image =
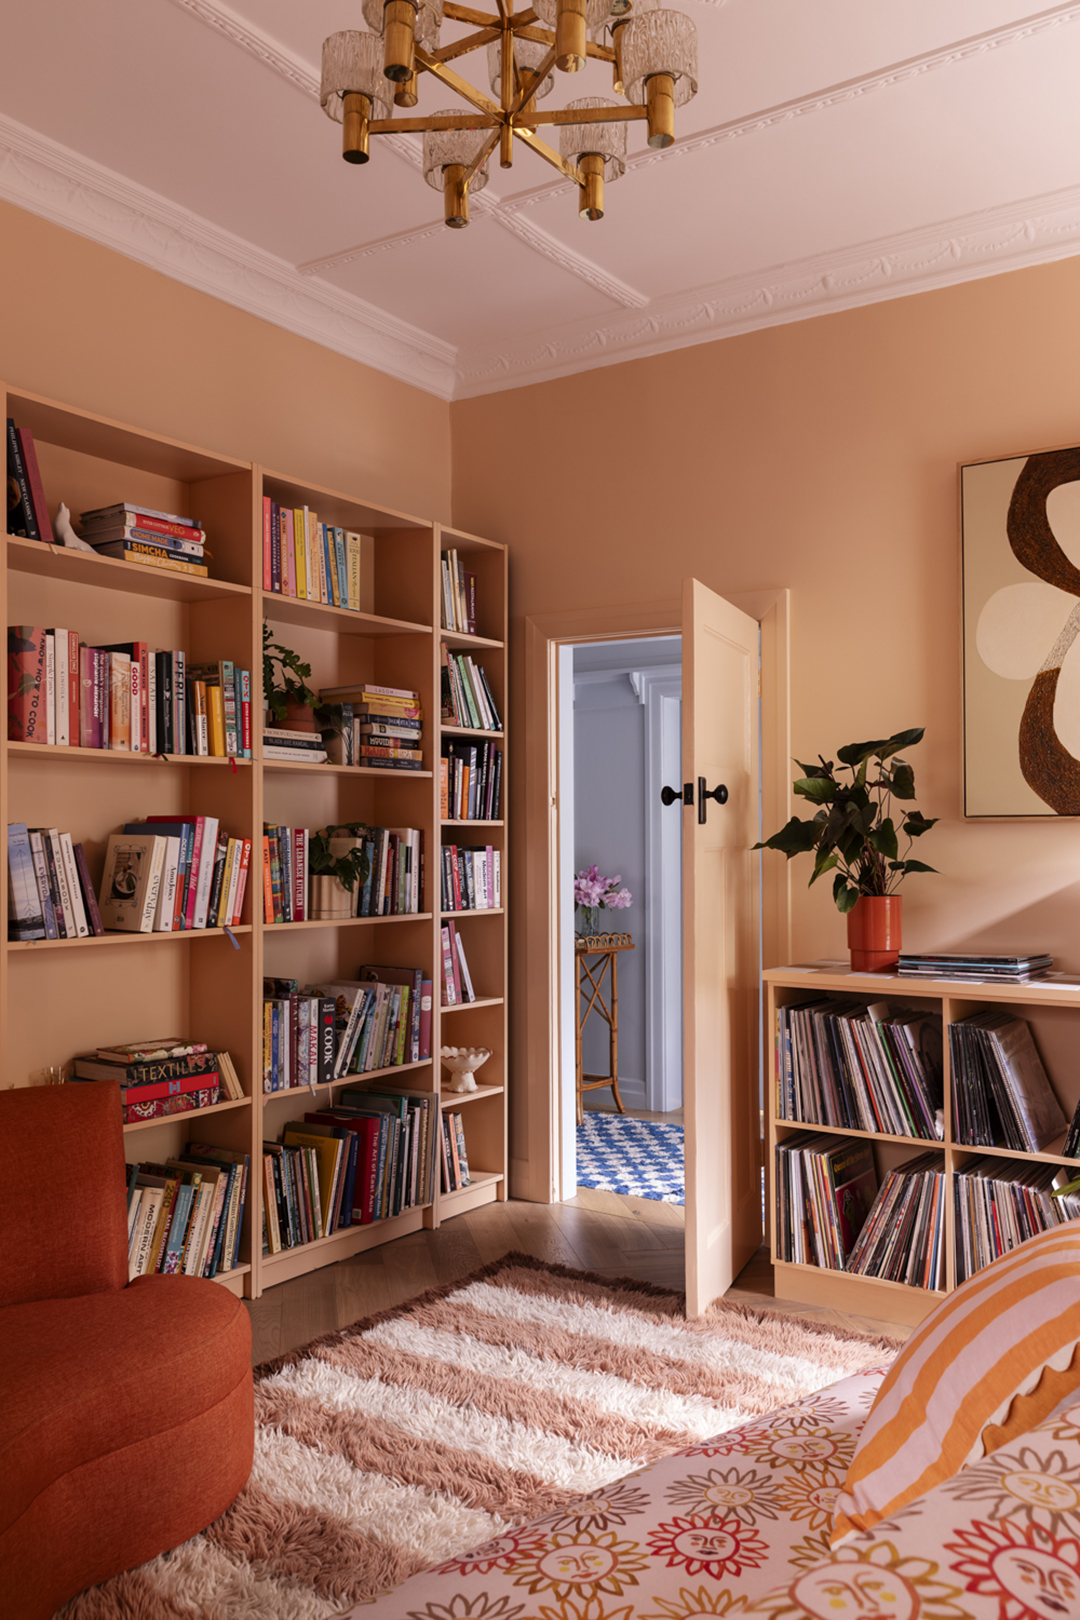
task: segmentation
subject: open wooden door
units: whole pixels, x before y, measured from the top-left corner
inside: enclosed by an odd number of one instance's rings
[[[686,1282],[688,1315],[697,1316],[727,1289],[761,1243],[761,1157],[758,1090],[759,905],[756,861],[750,850],[759,837],[759,623],[695,580],[684,580],[682,625],[683,679],[683,1043],[686,1177]]]

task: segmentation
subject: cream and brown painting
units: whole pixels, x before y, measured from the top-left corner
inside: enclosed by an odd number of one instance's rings
[[[1080,816],[1080,447],[966,466],[961,469],[963,553],[965,815],[969,817]]]

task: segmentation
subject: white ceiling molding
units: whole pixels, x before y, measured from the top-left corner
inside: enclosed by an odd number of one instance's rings
[[[219,32],[305,94],[319,98],[320,73],[308,62],[233,10],[221,0],[173,0],[176,4]]]
[[[374,368],[446,399],[452,396],[455,347],[331,286],[303,278],[294,266],[109,169],[0,114],[0,197],[113,249],[168,276]]]
[[[687,294],[650,303],[646,311],[604,323],[581,321],[533,335],[519,343],[460,351],[455,400],[530,384],[747,332],[995,275],[1080,253],[1080,190],[1079,186],[891,238],[778,267],[771,277],[759,274],[725,281]]]

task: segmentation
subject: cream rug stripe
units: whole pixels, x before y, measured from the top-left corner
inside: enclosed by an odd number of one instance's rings
[[[72,1600],[57,1620],[326,1620],[396,1589],[407,1577],[599,1489],[652,1460],[889,1358],[893,1344],[766,1313],[720,1306],[695,1323],[684,1322],[681,1296],[646,1284],[607,1280],[513,1254],[469,1277],[290,1353],[256,1372],[256,1458],[250,1481],[229,1510],[185,1545]]]
[[[603,1412],[627,1418],[650,1429],[668,1430],[676,1445],[717,1433],[741,1419],[741,1409],[721,1406],[709,1400],[640,1387],[615,1374],[579,1371],[519,1350],[511,1350],[427,1328],[414,1328],[393,1322],[373,1330],[364,1339],[404,1350],[407,1345],[430,1358],[463,1367],[481,1376],[506,1380],[519,1380],[537,1388],[586,1402]]]

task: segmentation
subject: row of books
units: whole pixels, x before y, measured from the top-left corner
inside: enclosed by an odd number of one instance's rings
[[[274,1254],[326,1236],[343,1227],[373,1223],[432,1201],[435,1159],[434,1122],[437,1100],[431,1093],[410,1091],[348,1090],[335,1107],[306,1113],[303,1121],[285,1126],[279,1143],[264,1142],[264,1252]]]
[[[483,668],[466,653],[455,653],[444,647],[442,655],[441,686],[442,718],[445,723],[465,728],[502,732],[502,721]]]
[[[970,1161],[957,1174],[954,1182],[957,1284],[1029,1238],[1056,1225],[1080,1217],[1080,1194],[1070,1193],[1057,1198],[1053,1192],[1074,1179],[1072,1172],[1050,1165],[1025,1163],[986,1157]]]
[[[477,634],[476,573],[464,568],[456,548],[441,551],[441,580],[442,584],[441,615],[442,628],[454,632],[473,635]]]
[[[501,852],[491,846],[459,846],[455,844],[442,844],[441,849],[441,909],[446,912],[498,909],[502,904],[502,881]]]
[[[1066,1130],[1067,1121],[1050,1084],[1028,1024],[1002,1008],[975,1013],[949,1026],[955,1140],[966,1146],[1004,1146],[1013,1151],[1039,1152],[1050,1145]],[[1069,1139],[1080,1129],[1080,1106]]]
[[[468,965],[463,941],[453,920],[442,924],[441,935],[443,980],[442,985],[442,1006],[453,1006],[473,1001],[477,999]]]
[[[17,491],[18,499],[7,507],[7,533],[33,540],[52,542],[54,538],[43,487],[33,435],[31,429],[18,427],[12,418],[6,418],[6,466],[9,491]]]
[[[319,521],[318,515],[307,507],[289,508],[263,496],[263,590],[360,612],[361,608],[363,544],[361,535]]]
[[[200,577],[207,577],[205,531],[199,521],[185,516],[159,511],[131,502],[118,502],[111,506],[82,513],[80,519],[82,537],[101,555]]]
[[[932,1140],[943,1138],[943,1067],[941,1017],[937,1014],[890,1004],[825,999],[776,1009],[776,1064],[778,1117],[803,1122]]]
[[[362,966],[357,980],[333,980],[302,987],[296,979],[266,978],[263,983],[263,1090],[269,1092],[330,1083],[350,1073],[364,1073],[430,1058],[431,1001],[432,985],[421,970],[373,964]]]
[[[472,1185],[466,1148],[463,1114],[443,1109],[441,1117],[440,1162],[441,1179],[439,1184],[444,1195]]]
[[[86,937],[103,934],[104,928],[83,845],[73,843],[70,834],[54,828],[30,828],[24,823],[8,823],[8,938],[22,942],[53,938]]]
[[[501,811],[503,750],[492,743],[467,744],[460,742],[444,742],[440,762],[440,814],[443,820],[499,820]]]
[[[127,1166],[129,1277],[155,1273],[211,1278],[237,1268],[240,1255],[243,1211],[246,1200],[250,1159],[245,1153],[190,1141],[181,1154],[164,1162],[135,1163]]]
[[[878,1191],[871,1145],[800,1131],[777,1142],[775,1151],[777,1211],[778,1259],[815,1265],[842,1271]]]
[[[109,836],[100,891],[100,915],[106,929],[128,932],[176,932],[237,926],[241,919],[252,847],[251,840],[232,836],[220,828],[217,817],[162,814],[126,824],[121,832]]]
[[[330,840],[331,855],[339,857],[355,846],[363,847],[366,859],[366,875],[353,891],[351,915],[363,917],[420,913],[423,896],[423,836],[420,829],[357,826],[357,832],[336,834]],[[263,859],[264,920],[269,924],[311,920],[311,908],[310,830],[266,823],[262,837]]]
[[[419,769],[422,763],[422,710],[418,700],[382,696],[368,688],[358,688],[354,700],[322,700],[317,711],[317,719],[328,762],[344,766],[380,766],[386,761],[409,762],[409,767]]]
[[[944,1218],[945,1181],[942,1160],[933,1152],[927,1152],[887,1173],[844,1267],[849,1272],[933,1290],[943,1290],[946,1285],[945,1223]]]
[[[8,736],[13,741],[153,754],[252,758],[251,675],[228,660],[209,663],[190,663],[185,652],[153,650],[142,640],[95,647],[80,641],[77,630],[20,625],[8,628]]]
[[[113,1081],[119,1084],[124,1125],[169,1116],[215,1105],[222,1096],[228,1101],[240,1101],[245,1094],[229,1052],[213,1052],[206,1043],[194,1043],[176,1037],[104,1048],[76,1056],[72,1064],[71,1084]]]

